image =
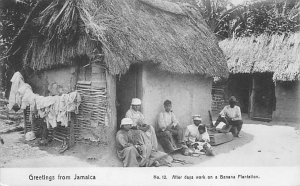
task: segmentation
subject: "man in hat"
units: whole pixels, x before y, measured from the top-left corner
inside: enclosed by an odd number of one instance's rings
[[[197,153],[199,154],[201,150],[205,153],[205,150],[209,148],[210,148],[209,142],[210,142],[209,134],[207,132],[206,128],[204,124],[202,124],[202,119],[200,115],[194,115],[193,118],[193,124],[187,126],[184,139],[185,140],[186,148],[184,148],[183,153],[183,155],[192,155],[193,153]],[[203,147],[207,147],[206,149]]]
[[[187,128],[185,132],[184,139],[184,140],[187,144],[192,143],[193,143],[198,139],[200,139],[200,134],[198,130],[199,125],[202,123],[202,119],[200,115],[194,115],[193,118],[193,124],[187,126]]]
[[[225,106],[221,112],[220,113],[214,126],[215,128],[220,122],[224,122],[226,125],[219,131],[224,133],[231,132],[232,132],[233,136],[237,137],[241,137],[240,136],[239,134],[242,128],[243,123],[241,113],[240,107],[236,105],[237,101],[235,97],[233,96],[231,96],[229,100],[229,105]]]
[[[140,111],[141,107],[141,100],[137,98],[133,98],[131,103],[131,107],[126,113],[126,118],[131,118],[133,122],[133,129],[135,129],[143,131],[148,140],[151,142],[153,150],[157,150],[157,140],[155,131],[153,127],[154,126],[149,125],[145,123],[145,119],[143,115]]]
[[[169,153],[177,150],[183,146],[184,142],[183,138],[184,136],[184,131],[182,127],[180,126],[178,121],[175,116],[175,115],[172,110],[172,103],[169,99],[164,102],[164,107],[165,111],[164,111],[159,114],[157,126],[157,135],[163,148],[164,148],[165,152]]]

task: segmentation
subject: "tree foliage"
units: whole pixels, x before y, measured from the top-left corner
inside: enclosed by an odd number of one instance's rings
[[[8,82],[7,78],[10,70],[6,60],[7,58],[6,54],[11,45],[13,41],[13,40],[18,33],[22,27],[29,13],[35,4],[37,0],[20,0],[16,1],[10,0],[2,0],[0,4],[0,89],[6,89],[2,86],[5,84],[9,84],[6,82]]]
[[[243,5],[233,7],[228,1],[224,0],[196,0],[201,3],[197,4],[202,7],[202,14],[205,19],[210,27],[218,37],[222,39],[234,36],[238,37],[242,37],[254,35],[259,35],[264,33],[272,35],[273,34],[283,34],[296,31],[299,29],[300,21],[300,0],[290,0],[276,1],[272,0],[266,1],[250,1]]]
[[[4,57],[6,52],[10,46],[13,40],[13,39],[17,34],[23,25],[24,22],[30,11],[36,2],[37,1],[31,0],[25,0],[21,1],[17,1],[14,3],[10,3],[2,6],[0,10],[0,29],[1,31],[0,38],[1,56]]]
[[[203,17],[206,21],[206,22],[213,32],[216,29],[219,22],[220,17],[229,9],[230,9],[234,6],[233,5],[229,0],[196,0],[198,6]]]

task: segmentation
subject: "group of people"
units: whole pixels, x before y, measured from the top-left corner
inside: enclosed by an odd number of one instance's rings
[[[157,123],[155,127],[146,123],[143,115],[140,111],[141,107],[141,100],[137,98],[133,98],[130,107],[125,116],[121,121],[120,128],[116,135],[117,151],[118,156],[123,162],[124,166],[128,167],[137,166],[159,166],[162,159],[167,158],[169,153],[180,152],[184,155],[190,156],[204,154],[210,156],[214,155],[211,147],[209,143],[210,139],[206,126],[202,123],[202,119],[200,115],[193,115],[193,124],[189,125],[185,129],[181,126],[172,110],[172,102],[169,100],[164,101],[164,112],[159,113]],[[222,110],[215,124],[212,129],[217,131],[216,127],[220,122],[224,122],[226,125],[218,132],[231,132],[234,136],[239,137],[243,122],[242,121],[240,109],[236,104],[236,99],[232,96],[229,101],[229,105]],[[165,152],[158,151],[158,140]]]
[[[125,118],[121,119],[120,129],[117,133],[116,138],[117,156],[122,160],[125,167],[153,166],[160,166],[159,160],[165,159],[166,161],[171,158],[165,153],[157,150],[158,144],[154,127],[145,123],[144,117],[140,110],[141,104],[141,100],[137,98],[132,98],[131,108],[127,112]]]

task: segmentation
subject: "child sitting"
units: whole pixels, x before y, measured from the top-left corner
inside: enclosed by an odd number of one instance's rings
[[[189,156],[190,155],[196,156],[197,155],[203,154],[212,155],[211,148],[210,144],[209,143],[210,141],[208,133],[207,133],[205,125],[201,124],[202,123],[202,119],[200,115],[197,115],[193,116],[193,124],[187,126],[187,129],[185,133],[185,139],[184,139],[186,146],[183,150],[183,155]]]
[[[198,130],[200,134],[200,138],[199,142],[195,142],[198,144],[196,148],[199,150],[201,151],[199,152],[203,152],[208,156],[214,156],[214,154],[213,154],[211,145],[209,144],[210,140],[209,135],[207,132],[206,127],[203,125],[199,125]]]

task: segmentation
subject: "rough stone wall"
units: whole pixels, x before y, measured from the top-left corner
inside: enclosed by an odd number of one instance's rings
[[[225,89],[225,85],[214,85],[213,84],[211,93],[212,95],[212,108],[211,106],[212,114],[214,115],[218,115],[221,110],[228,104],[226,97]]]

